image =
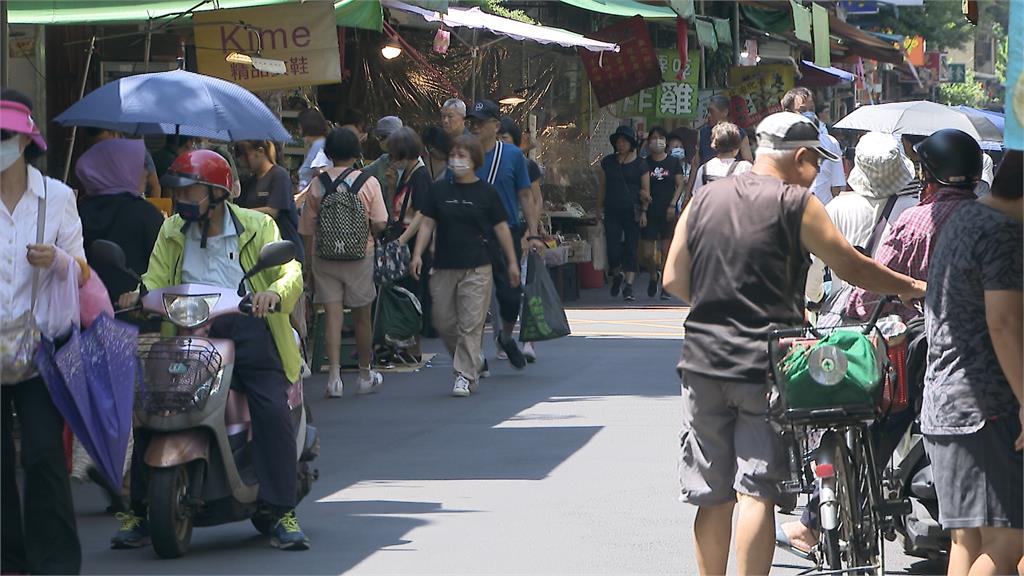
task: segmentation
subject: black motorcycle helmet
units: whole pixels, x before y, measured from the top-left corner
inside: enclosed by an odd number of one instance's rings
[[[965,132],[955,129],[944,129],[936,132],[913,147],[920,158],[923,167],[932,180],[944,185],[959,187],[972,187],[980,180],[983,169],[982,153],[978,142]]]

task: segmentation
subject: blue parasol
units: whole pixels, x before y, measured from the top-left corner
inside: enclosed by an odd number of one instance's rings
[[[57,350],[53,342],[45,340],[36,355],[37,367],[47,386],[55,405],[111,486],[116,489],[121,486],[128,442],[130,438],[134,391],[139,366],[136,353],[138,330],[135,326],[115,320],[106,314],[101,314],[89,328],[82,332],[75,328],[69,340]]]
[[[231,141],[266,139],[280,142],[293,140],[291,135],[266,105],[253,93],[235,84],[213,77],[180,70],[128,76],[106,84],[88,94],[57,117],[55,121],[66,126],[83,126],[105,128],[129,134],[177,134]]]

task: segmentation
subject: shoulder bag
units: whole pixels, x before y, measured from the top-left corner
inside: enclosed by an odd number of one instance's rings
[[[41,334],[35,318],[35,310],[40,282],[40,269],[33,266],[32,275],[31,304],[28,310],[0,329],[0,384],[7,385],[22,382],[36,374],[34,356],[41,340]],[[47,189],[44,175],[44,196],[38,200],[37,217],[36,244],[42,244],[44,240]]]

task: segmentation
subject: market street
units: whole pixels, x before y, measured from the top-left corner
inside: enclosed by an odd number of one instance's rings
[[[697,569],[690,532],[695,509],[677,502],[676,452],[679,421],[678,384],[674,372],[684,308],[601,309],[600,304],[612,304],[603,295],[585,294],[586,309],[568,310],[577,336],[538,345],[539,361],[517,375],[507,363],[491,360],[493,376],[483,382],[479,394],[467,399],[450,398],[450,358],[442,352],[420,374],[387,374],[382,392],[369,397],[322,398],[323,375],[308,381],[307,394],[321,435],[320,480],[297,510],[313,546],[307,553],[282,553],[271,549],[247,522],[195,530],[189,555],[173,561],[158,561],[150,547],[132,551],[110,551],[107,542],[117,523],[102,511],[106,504],[95,485],[75,486],[84,573],[407,574],[695,574]],[[776,553],[774,574],[794,574],[807,563],[784,552]],[[887,556],[889,568],[900,573],[912,563],[890,544]],[[934,573],[942,568],[918,564],[919,573]],[[428,340],[427,350],[440,352],[438,340]]]

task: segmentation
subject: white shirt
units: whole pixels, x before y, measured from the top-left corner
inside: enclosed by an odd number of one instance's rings
[[[823,160],[819,173],[811,185],[810,189],[821,202],[827,205],[833,198],[831,188],[836,187],[842,187],[846,185],[846,179],[842,161]],[[841,157],[841,149],[837,140],[826,132],[822,132],[819,137],[822,147]]]
[[[732,176],[739,175],[750,171],[753,166],[750,162],[733,158],[725,160],[715,157],[699,167],[694,182],[694,194],[704,186],[704,175],[707,174],[711,179],[709,183],[715,179],[725,178],[729,173],[729,169],[733,164],[737,164],[731,175]]]
[[[836,228],[851,245],[866,248],[876,224],[881,217],[888,198],[880,198],[868,197],[854,191],[846,191],[835,197],[826,207],[826,211]],[[808,272],[805,295],[808,301],[820,301],[825,294],[823,281],[825,266],[821,259],[812,255],[812,263]],[[838,315],[844,308],[850,285],[833,272],[829,297],[823,304],[822,317],[834,309]],[[887,219],[886,224],[873,249],[872,257],[887,238],[894,224],[905,209],[918,204],[918,198],[913,195],[900,195],[897,199]]]
[[[236,290],[245,275],[239,260],[239,237],[233,220],[230,215],[230,209],[226,207],[224,214],[223,230],[220,235],[207,237],[207,247],[202,249],[202,223],[190,223],[185,235],[184,250],[184,258],[182,270],[182,282],[189,283],[203,284]]]
[[[0,324],[15,320],[31,308],[33,268],[27,261],[27,245],[37,243],[38,199],[46,197],[46,205],[43,244],[55,245],[71,256],[84,259],[82,228],[73,191],[61,182],[44,176],[34,167],[28,166],[27,182],[28,188],[12,213],[4,206],[0,207]],[[45,275],[52,270],[40,271],[40,291],[46,281]],[[42,317],[46,312],[37,304],[36,317]]]

